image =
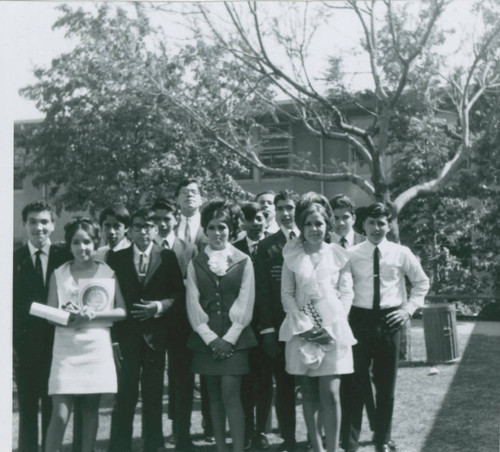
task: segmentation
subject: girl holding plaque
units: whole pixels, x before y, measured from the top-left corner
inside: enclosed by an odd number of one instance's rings
[[[340,374],[353,373],[352,345],[356,342],[348,324],[347,317],[353,297],[352,279],[346,251],[338,245],[324,242],[331,225],[330,217],[324,207],[317,203],[313,203],[298,212],[296,222],[301,232],[301,237],[288,242],[283,249],[284,262],[282,272],[282,301],[286,315],[281,327],[279,339],[286,342],[285,354],[286,362],[286,371],[290,374],[299,376],[303,395],[303,409],[309,437],[312,443],[314,452],[322,452],[323,448],[318,421],[320,406],[326,435],[326,448],[328,452],[337,452],[339,445],[340,421],[340,401],[339,396]]]
[[[101,393],[117,393],[117,378],[110,334],[110,327],[114,321],[126,318],[125,304],[113,271],[103,262],[93,259],[99,242],[99,229],[91,220],[83,218],[74,220],[65,226],[65,241],[72,254],[74,259],[56,269],[50,281],[48,299],[49,306],[70,311],[68,326],[56,326],[48,391],[53,403],[52,414],[47,433],[45,452],[57,452],[60,448],[75,397],[79,397],[82,414],[82,431],[81,452],[92,452],[97,434],[99,401]]]
[[[228,203],[221,201],[213,201],[206,206],[201,214],[201,224],[208,238],[208,246],[189,263],[186,282],[187,292],[186,300],[188,317],[193,330],[186,345],[193,351],[192,372],[206,377],[210,406],[210,411],[216,443],[217,452],[225,452],[225,416],[228,417],[234,452],[244,452],[244,415],[241,399],[241,383],[242,375],[249,373],[248,350],[258,344],[249,324],[252,318],[255,294],[255,287],[253,266],[249,256],[238,250],[228,242],[236,222],[233,211]]]

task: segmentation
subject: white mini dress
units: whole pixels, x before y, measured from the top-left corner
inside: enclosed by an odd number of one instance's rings
[[[49,395],[62,394],[86,394],[117,393],[117,376],[114,362],[110,332],[110,327],[97,323],[78,328],[70,328],[56,325],[52,361],[49,382]],[[70,300],[77,304],[78,292],[78,286],[70,271],[70,261],[54,271],[60,308]],[[95,278],[115,278],[113,270],[103,262],[96,261],[99,265]]]

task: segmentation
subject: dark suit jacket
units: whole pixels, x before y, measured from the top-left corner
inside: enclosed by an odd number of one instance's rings
[[[153,243],[148,270],[143,284],[140,281],[133,261],[133,246],[109,255],[108,264],[115,271],[126,305],[128,316],[133,308],[133,304],[142,302],[140,300],[160,300],[168,298],[174,298],[174,304],[160,318],[153,318],[143,321],[136,320],[129,316],[125,320],[114,325],[113,330],[114,339],[119,341],[121,350],[125,353],[132,348],[139,346],[143,338],[154,351],[165,351],[168,343],[185,341],[189,330],[185,305],[185,292],[182,275],[175,253],[171,250],[161,249]]]
[[[244,253],[250,256],[250,252],[248,246],[248,244],[245,236],[243,238],[232,243],[233,246]]]
[[[13,333],[14,367],[38,367],[43,359],[51,359],[54,328],[45,320],[29,315],[30,304],[35,301],[46,304],[50,278],[54,270],[70,258],[69,254],[64,247],[57,245],[50,245],[45,284],[43,288],[38,287],[34,265],[27,244],[14,251],[13,270]]]
[[[256,306],[258,318],[258,330],[261,331],[268,328],[274,328],[277,334],[284,319],[285,315],[281,301],[281,276],[283,261],[282,251],[287,239],[281,230],[279,231],[267,237],[260,241],[254,263],[256,286]]]

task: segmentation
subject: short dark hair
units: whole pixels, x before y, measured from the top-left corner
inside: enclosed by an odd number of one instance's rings
[[[290,190],[286,190],[279,191],[276,195],[274,199],[274,205],[276,206],[279,201],[283,201],[290,200],[294,202],[294,204],[297,204],[299,197],[296,193]]]
[[[212,200],[202,208],[200,221],[203,229],[205,232],[210,221],[216,219],[226,224],[229,229],[230,236],[232,236],[238,227],[238,216],[234,209],[233,203],[226,200]]]
[[[331,221],[333,213],[328,200],[324,195],[312,191],[304,194],[300,198],[296,204],[295,208],[294,217],[295,222],[298,226],[299,218],[304,210],[314,203],[323,206],[326,212],[329,217],[330,225],[331,227]]]
[[[296,222],[296,224],[299,229],[301,233],[301,237],[304,237],[304,229],[306,220],[308,216],[314,213],[319,213],[324,218],[326,225],[326,232],[324,240],[327,241],[329,237],[328,238],[328,234],[332,229],[332,225],[331,216],[327,209],[324,205],[319,203],[313,202],[301,209],[300,214]]]
[[[117,218],[119,222],[123,224],[127,228],[129,227],[131,219],[130,214],[127,208],[122,204],[116,203],[118,204],[113,204],[104,208],[101,212],[99,216],[99,225],[103,226],[102,225],[107,216],[113,216]]]
[[[376,202],[365,208],[363,213],[365,221],[367,217],[374,218],[378,218],[383,216],[386,217],[388,222],[391,222],[392,216],[391,208],[387,205],[381,202]]]
[[[350,215],[354,215],[355,211],[355,205],[351,199],[347,196],[343,194],[339,194],[335,196],[329,201],[332,211],[336,209],[342,208],[346,208],[352,214]]]
[[[154,222],[155,218],[155,214],[153,210],[148,208],[140,208],[133,213],[131,217],[131,225],[135,218],[140,218],[146,221],[149,221]]]
[[[40,212],[49,211],[52,221],[54,221],[54,207],[49,202],[42,200],[37,200],[39,201],[34,201],[28,204],[23,208],[22,213],[22,219],[23,223],[26,223],[29,214],[33,212]]]
[[[194,177],[192,178],[188,178],[181,180],[178,184],[175,189],[175,197],[178,197],[180,192],[182,188],[194,183],[195,184],[197,184],[199,190],[201,195],[201,187],[199,179]]]
[[[276,194],[274,190],[265,190],[260,192],[255,196],[255,200],[258,200],[259,197],[266,194],[269,194],[273,196],[276,196]]]
[[[100,243],[100,232],[98,224],[93,220],[87,217],[75,217],[72,221],[68,222],[64,227],[65,235],[65,243],[68,249],[71,250],[71,242],[74,236],[78,230],[82,230],[88,233],[94,244],[95,251],[97,249]]]
[[[249,221],[253,220],[255,216],[259,213],[263,213],[264,216],[267,220],[268,216],[268,212],[262,208],[262,206],[257,202],[248,202],[243,205],[242,205],[241,209],[243,216],[245,220]]]
[[[172,213],[177,216],[178,212],[178,208],[176,204],[173,202],[169,200],[164,199],[160,199],[155,201],[151,207],[151,210],[155,211],[156,210],[165,210],[170,213]]]

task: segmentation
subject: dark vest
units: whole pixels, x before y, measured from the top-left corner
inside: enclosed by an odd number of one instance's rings
[[[218,276],[209,269],[207,253],[203,252],[193,259],[197,285],[200,295],[199,303],[209,317],[208,325],[221,339],[229,329],[232,323],[229,317],[229,310],[238,296],[242,281],[244,268],[249,257],[239,251],[233,255],[226,274],[222,276]],[[247,325],[243,330],[234,348],[239,351],[257,346],[255,335]],[[188,348],[200,352],[211,353],[210,349],[196,332],[192,331],[187,343]]]

